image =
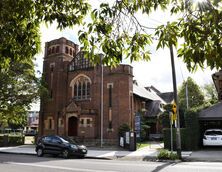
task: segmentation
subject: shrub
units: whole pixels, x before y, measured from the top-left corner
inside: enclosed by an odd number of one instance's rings
[[[157,156],[158,159],[169,160],[174,160],[179,159],[176,153],[172,152],[169,151],[165,149],[161,149]]]
[[[0,146],[15,146],[24,144],[24,137],[22,136],[13,136],[8,135],[4,136],[0,136]]]
[[[128,124],[124,123],[123,124],[119,126],[118,130],[119,136],[122,136],[123,137],[125,133],[126,132],[130,131],[130,128]]]
[[[169,112],[166,111],[162,113],[159,117],[160,120],[163,127],[164,128],[169,128],[170,126]]]

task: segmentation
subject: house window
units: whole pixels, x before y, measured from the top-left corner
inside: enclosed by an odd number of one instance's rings
[[[49,129],[52,129],[52,119],[49,119]]]
[[[72,49],[70,47],[70,55],[72,55]]]
[[[54,70],[54,65],[50,65],[50,71],[53,72]]]
[[[81,126],[85,125],[84,124],[84,119],[82,117],[80,121]]]
[[[56,46],[56,53],[59,53],[59,46]]]
[[[83,127],[92,127],[92,118],[80,118],[80,126]]]
[[[68,47],[65,47],[65,53],[68,54]]]
[[[87,125],[90,125],[91,121],[88,117],[87,121]]]
[[[108,99],[109,103],[109,106],[111,109],[112,105],[112,93],[113,89],[112,91],[113,85],[113,83],[108,83],[107,86],[108,90],[109,100]]]
[[[51,71],[50,76],[50,98],[54,97],[53,96],[53,81],[54,77],[53,70],[54,72],[55,63],[51,63],[50,66],[50,73]]]
[[[48,55],[52,54],[51,53],[51,48],[49,48],[48,51]]]
[[[56,52],[55,51],[55,48],[53,46],[52,48],[52,53]]]
[[[72,81],[70,85],[72,88],[73,89],[72,96],[75,100],[85,100],[90,98],[90,93],[91,81],[88,77],[84,76],[81,75],[81,76],[78,77],[78,76]]]
[[[46,129],[53,130],[54,128],[54,122],[53,117],[47,117],[47,120],[45,120],[46,124]]]

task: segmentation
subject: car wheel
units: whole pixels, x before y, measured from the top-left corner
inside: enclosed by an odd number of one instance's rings
[[[43,154],[43,149],[42,148],[38,148],[37,152],[37,156],[40,157],[42,157],[44,153]]]
[[[62,157],[65,158],[69,158],[69,151],[66,149],[65,148],[62,152]]]

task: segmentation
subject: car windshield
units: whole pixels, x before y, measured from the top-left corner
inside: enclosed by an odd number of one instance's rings
[[[217,131],[213,130],[211,131],[207,131],[206,130],[205,135],[222,135],[222,131]]]
[[[67,143],[77,144],[74,140],[68,137],[61,137],[62,142]]]

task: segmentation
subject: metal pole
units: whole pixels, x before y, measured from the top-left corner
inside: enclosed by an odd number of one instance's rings
[[[172,121],[173,116],[172,115],[174,114],[170,113],[170,124],[171,138],[171,152],[173,152],[173,136],[172,123],[173,119]]]
[[[177,154],[180,160],[182,158],[181,155],[181,142],[180,127],[179,109],[177,94],[177,86],[176,79],[175,66],[174,59],[173,48],[171,44],[170,45],[170,52],[171,58],[172,72],[173,84],[174,96],[174,100],[176,104],[177,108],[176,114],[177,112],[176,129],[176,142],[177,150]]]
[[[101,107],[100,111],[101,110],[100,114],[101,112],[101,147],[103,147],[103,69],[102,58],[102,54],[100,57],[101,62],[100,60],[101,66],[101,106],[100,109]]]
[[[186,100],[187,110],[189,108],[188,95],[188,83],[186,81]]]

